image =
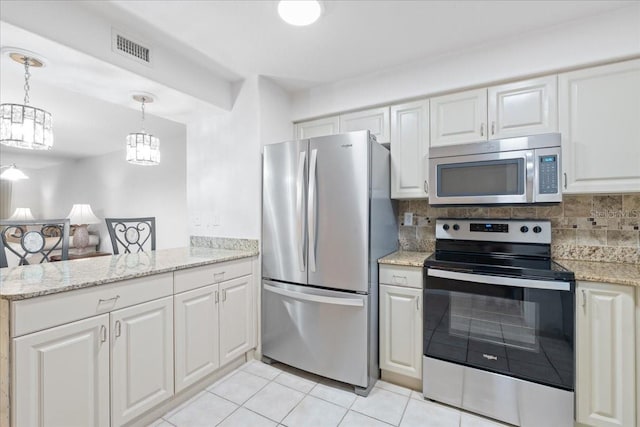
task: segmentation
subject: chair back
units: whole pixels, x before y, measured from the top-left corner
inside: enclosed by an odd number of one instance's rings
[[[49,262],[52,251],[61,250],[61,260],[67,260],[69,256],[70,219],[35,220],[0,221],[0,267],[8,267],[8,260],[7,251],[18,257],[18,265],[27,265],[35,261],[41,255],[41,259],[37,262]]]
[[[140,218],[105,218],[105,220],[111,241],[114,255],[119,254],[121,249],[125,253],[132,253],[143,252],[146,250],[156,250],[155,221],[155,217],[142,217]]]

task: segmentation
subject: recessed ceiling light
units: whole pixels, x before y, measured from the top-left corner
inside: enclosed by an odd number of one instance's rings
[[[314,23],[320,16],[322,12],[322,7],[319,1],[315,0],[281,0],[278,5],[278,12],[281,18],[286,22],[292,25],[299,26],[305,26]]]

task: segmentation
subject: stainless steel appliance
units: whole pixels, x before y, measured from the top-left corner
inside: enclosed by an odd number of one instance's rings
[[[378,358],[378,278],[377,259],[397,249],[397,223],[390,197],[390,168],[389,151],[377,143],[367,130],[345,134],[308,139],[265,146],[263,163],[262,314],[262,353],[267,361],[273,359],[298,368],[354,385],[357,393],[366,395],[379,375]]]
[[[575,285],[574,274],[550,259],[551,225],[547,220],[437,219],[436,224],[436,252],[424,262],[424,322],[423,393],[426,397],[523,427],[555,426],[574,426],[574,308]]]
[[[561,159],[560,134],[553,133],[532,136],[489,141],[469,144],[438,147],[431,147],[429,153],[429,203],[433,205],[454,204],[522,204],[561,202],[563,197],[560,189]]]

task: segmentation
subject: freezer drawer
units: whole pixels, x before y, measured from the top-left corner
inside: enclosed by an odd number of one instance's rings
[[[367,341],[368,331],[367,317],[369,301],[368,296],[280,283],[266,280],[262,284],[262,349],[265,356],[303,370],[361,387],[367,387],[368,377],[367,373],[368,351]]]

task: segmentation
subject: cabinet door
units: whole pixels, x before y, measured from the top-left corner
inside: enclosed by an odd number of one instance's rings
[[[634,324],[634,288],[629,286],[612,285],[595,283],[579,283],[577,300],[577,357],[576,394],[577,421],[592,426],[631,426],[635,424],[635,387]]]
[[[559,75],[559,123],[562,136],[563,164],[565,183],[564,192],[575,193],[584,193],[640,191],[640,126],[638,125],[640,116],[640,59],[625,62],[580,70]]]
[[[110,314],[111,330],[111,396],[112,424],[118,426],[124,424],[173,395],[174,388],[173,359],[173,297],[167,297],[115,311]]]
[[[427,100],[391,106],[391,129],[392,133],[391,154],[391,197],[400,199],[427,198],[428,156],[428,140],[429,136],[428,127],[429,105]]]
[[[14,377],[12,383],[13,404],[12,411],[12,426],[59,426],[72,427],[95,426],[109,427],[109,368],[108,315],[104,314],[20,337],[13,340],[13,348],[15,356]]]
[[[422,290],[418,289],[384,285],[380,285],[380,368],[418,379],[422,379]]]
[[[431,98],[430,124],[431,134],[430,146],[434,147],[482,141],[487,139],[488,130],[486,125],[487,115],[487,91],[485,88]]]
[[[253,347],[253,317],[251,308],[252,306],[252,291],[253,275],[243,277],[222,283],[220,285],[221,299],[219,316],[220,324],[220,364],[223,365],[233,360]]]
[[[295,139],[305,139],[315,137],[337,134],[339,133],[339,116],[334,116],[330,117],[324,118],[298,123],[295,126]]]
[[[340,133],[362,130],[369,130],[371,134],[375,135],[378,143],[390,143],[390,112],[389,107],[379,108],[371,109],[340,115]]]
[[[488,107],[489,139],[496,139],[554,132],[558,130],[557,114],[557,77],[555,75],[492,87],[488,89]]]
[[[219,296],[218,285],[213,285],[180,294],[174,296],[175,354],[175,388],[176,392],[180,391],[216,370],[219,366],[219,331],[218,312]]]

